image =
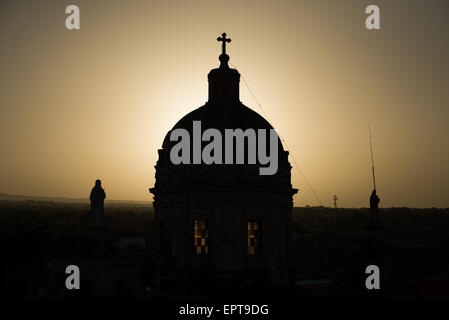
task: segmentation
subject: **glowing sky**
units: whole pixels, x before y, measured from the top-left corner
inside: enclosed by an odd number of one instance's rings
[[[333,0],[299,1],[111,1],[0,1],[0,144],[0,192],[44,196],[87,197],[96,178],[101,178],[109,199],[152,200],[147,188],[154,186],[154,165],[165,134],[183,115],[204,104],[207,98],[207,72],[218,65],[220,45],[215,38],[225,31],[232,40],[228,47],[231,62],[244,77],[260,103],[268,120],[278,131],[324,205],[332,205],[332,196],[337,193],[341,207],[367,206],[372,185],[368,130],[369,121],[373,131],[377,186],[382,206],[449,207],[449,159],[449,37],[448,2],[444,0],[394,1],[337,1]],[[295,167],[292,172],[292,185],[300,190],[294,201],[297,206],[319,204]],[[381,31],[366,31],[364,8],[373,2],[381,9]],[[78,4],[81,11],[81,30],[71,31],[65,29],[65,7],[70,4]],[[240,87],[242,102],[264,116],[242,80]]]

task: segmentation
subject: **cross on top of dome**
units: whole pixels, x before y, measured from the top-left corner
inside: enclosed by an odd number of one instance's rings
[[[219,57],[220,63],[221,61],[220,68],[221,70],[225,69],[229,69],[228,63],[229,59],[229,57],[226,53],[226,43],[229,42],[227,43],[231,42],[231,39],[226,37],[227,36],[226,33],[222,33],[222,36],[217,38],[217,41],[222,42],[222,53]]]
[[[217,40],[217,41],[222,42],[222,54],[226,54],[226,42],[231,42],[231,39],[230,38],[226,38],[226,33],[222,33],[222,37],[218,37]]]

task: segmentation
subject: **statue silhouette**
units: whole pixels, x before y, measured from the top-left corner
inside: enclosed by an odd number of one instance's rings
[[[379,206],[380,199],[377,195],[376,193],[376,189],[374,189],[371,194],[370,199],[371,218],[373,222],[378,222],[379,216]]]
[[[101,186],[101,180],[97,179],[93,188],[90,194],[91,209],[90,220],[90,227],[104,227],[104,200],[106,197],[104,190]]]

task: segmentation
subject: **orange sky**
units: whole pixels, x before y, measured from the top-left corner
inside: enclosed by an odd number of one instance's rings
[[[87,197],[96,178],[101,178],[109,199],[151,200],[148,190],[154,183],[154,165],[165,134],[186,113],[204,104],[207,98],[207,72],[218,65],[219,44],[215,38],[225,31],[232,40],[228,50],[232,63],[245,78],[264,110],[267,118],[285,140],[291,153],[325,205],[331,205],[334,193],[339,197],[339,206],[352,207],[367,206],[371,187],[371,170],[368,134],[368,121],[373,130],[377,186],[382,206],[448,207],[449,157],[449,81],[449,3],[444,0],[350,1],[319,0],[313,1],[103,1],[1,1],[0,8],[0,139],[2,155],[0,159],[0,192],[18,194],[71,197]],[[295,167],[292,172],[292,186],[301,189],[294,202],[298,206],[319,204]],[[381,8],[381,31],[367,31],[364,26],[364,8],[373,2]],[[65,29],[65,7],[70,4],[78,4],[81,11],[81,29],[73,32]],[[242,81],[240,86],[242,103],[263,114]]]

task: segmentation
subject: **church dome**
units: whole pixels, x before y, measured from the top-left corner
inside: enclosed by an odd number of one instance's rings
[[[164,139],[162,149],[170,148],[175,142],[170,141],[170,135],[171,131],[180,128],[185,129],[190,132],[192,131],[192,125],[193,121],[201,121],[201,126],[202,130],[213,128],[223,131],[226,129],[235,129],[239,128],[245,131],[247,129],[265,129],[269,130],[273,128],[270,123],[256,112],[249,108],[239,101],[236,103],[222,104],[211,102],[207,102],[205,105],[198,108],[189,113],[179,120],[167,134]],[[284,150],[280,140],[278,143],[281,152]]]
[[[229,57],[226,53],[225,41],[229,42],[224,33],[223,51],[219,58],[220,66],[210,71],[208,75],[209,89],[209,97],[206,104],[194,110],[181,118],[167,134],[159,151],[159,159],[156,166],[156,183],[152,193],[162,190],[169,190],[191,188],[205,188],[209,191],[213,188],[249,188],[276,189],[291,190],[290,175],[291,166],[288,160],[288,152],[284,150],[281,141],[277,137],[277,154],[278,168],[276,173],[272,175],[259,175],[259,169],[261,165],[258,158],[256,164],[225,164],[224,160],[221,164],[192,164],[193,152],[190,153],[190,164],[173,164],[170,159],[170,151],[179,141],[171,141],[170,137],[173,130],[180,129],[186,130],[192,138],[193,132],[193,123],[200,120],[202,133],[207,129],[217,129],[224,136],[225,129],[239,129],[243,130],[252,129],[257,133],[259,129],[266,129],[267,152],[270,145],[270,132],[273,128],[270,123],[257,113],[243,104],[239,99],[239,87],[240,75],[238,71],[228,66]],[[210,142],[200,142],[202,148]],[[190,139],[191,150],[193,146],[193,140]],[[222,145],[226,144],[223,137]],[[245,153],[245,159],[249,155]],[[234,145],[234,156],[236,154]]]

